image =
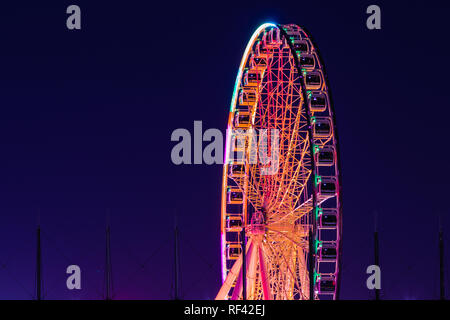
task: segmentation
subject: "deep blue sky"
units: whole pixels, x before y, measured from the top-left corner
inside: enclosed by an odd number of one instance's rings
[[[295,23],[305,26],[316,41],[325,63],[334,99],[341,149],[344,207],[344,247],[341,297],[345,299],[367,299],[373,294],[365,288],[365,268],[373,263],[372,236],[374,210],[379,216],[383,297],[387,299],[436,298],[438,293],[437,216],[443,214],[444,228],[450,230],[448,214],[449,148],[448,120],[450,115],[448,76],[450,72],[447,17],[450,7],[446,1],[324,1],[218,2],[82,1],[24,2],[0,5],[0,257],[0,299],[30,299],[34,289],[35,227],[39,208],[43,232],[44,286],[47,299],[99,299],[102,294],[106,209],[111,210],[113,274],[116,298],[168,299],[171,295],[173,259],[173,216],[177,211],[181,234],[182,293],[184,298],[208,299],[214,297],[220,286],[219,245],[221,165],[174,166],[170,161],[171,132],[178,127],[193,130],[193,120],[202,120],[204,128],[225,129],[234,81],[242,53],[253,31],[263,22]],[[70,264],[79,264],[83,274],[82,291],[72,292],[65,288],[65,268]],[[367,5],[376,3],[382,9],[382,30],[370,31],[365,26]],[[66,30],[66,6],[78,4],[82,11],[82,31]]]

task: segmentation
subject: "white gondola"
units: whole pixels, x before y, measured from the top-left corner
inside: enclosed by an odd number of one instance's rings
[[[334,177],[320,177],[320,182],[318,185],[318,190],[319,196],[332,196],[336,195],[337,191],[337,185],[336,178]]]
[[[320,213],[319,218],[319,227],[322,228],[335,228],[337,225],[338,212],[337,209],[323,208]]]
[[[243,163],[237,164],[233,163],[233,164],[229,166],[230,174],[231,177],[244,177],[245,175],[245,164]]]
[[[240,243],[228,243],[226,248],[227,250],[227,258],[230,260],[236,260],[238,259],[240,255],[242,250],[241,245]]]
[[[246,129],[250,128],[251,124],[251,116],[250,112],[246,111],[236,111],[235,114],[235,127],[241,129]]]
[[[305,53],[300,55],[299,60],[300,66],[301,68],[305,68],[307,70],[311,70],[315,68],[316,66],[316,56],[313,54],[307,54]]]
[[[261,81],[261,71],[254,69],[256,70],[247,70],[244,75],[244,86],[248,86],[255,87],[259,85]]]
[[[310,46],[309,41],[303,40],[298,39],[293,41],[293,47],[296,52],[301,53],[306,53],[310,52]]]
[[[230,204],[242,204],[243,202],[243,192],[238,188],[229,187],[227,193],[227,203]]]
[[[227,214],[226,221],[227,226],[226,224],[227,231],[236,232],[240,232],[242,229],[242,215],[238,214]]]
[[[337,258],[337,249],[335,245],[335,243],[329,243],[323,242],[322,246],[318,249],[318,256],[321,262],[322,261],[335,261]]]
[[[334,294],[336,287],[336,282],[334,278],[335,277],[321,277],[321,279],[319,281],[319,294],[330,294],[330,295]]]
[[[333,146],[325,146],[322,148],[320,148],[316,154],[316,162],[318,166],[333,166],[335,163],[335,150]]]
[[[328,97],[326,93],[325,92],[317,91],[313,91],[308,97],[308,101],[310,110],[313,112],[323,112],[327,110],[328,106]]]
[[[306,89],[309,90],[315,90],[320,89],[323,83],[323,76],[321,71],[312,71],[310,72],[306,72],[305,77],[305,81]]]
[[[239,102],[241,106],[253,106],[256,104],[257,96],[256,91],[254,88],[250,87],[243,87],[240,92],[239,95]]]
[[[280,30],[277,28],[273,28],[264,34],[262,43],[265,48],[274,48],[279,47],[282,43],[280,34]]]
[[[332,122],[330,117],[315,117],[313,120],[313,137],[316,138],[327,138],[331,136],[332,132]]]
[[[267,65],[267,60],[266,55],[262,54],[260,55],[252,55],[250,62],[251,69],[254,69],[259,71],[263,71],[266,69]]]

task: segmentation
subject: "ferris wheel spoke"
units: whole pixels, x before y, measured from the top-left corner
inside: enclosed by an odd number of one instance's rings
[[[305,180],[300,182],[295,182],[299,175],[302,168],[303,167],[299,164],[296,169],[294,173],[292,175],[293,178],[289,181],[289,185],[285,189],[283,193],[283,195],[279,203],[278,210],[285,201],[287,195],[291,195],[293,199],[292,199],[291,203],[298,203],[300,198],[303,194],[304,189],[306,185],[306,181],[308,180],[311,173],[310,169],[308,172]],[[304,154],[304,152],[300,161],[301,164],[302,162]],[[300,187],[296,186],[300,184]],[[298,190],[292,190],[295,189],[298,188]],[[277,212],[279,212],[277,209],[276,213]]]
[[[294,128],[292,133],[290,134],[288,148],[285,153],[286,154],[285,158],[283,162],[283,168],[282,172],[281,181],[284,181],[288,172],[287,168],[289,167],[287,166],[292,166],[292,162],[294,162],[295,158],[295,154],[296,154],[294,150],[297,146],[298,145],[293,142],[298,139],[298,134],[297,134],[300,121],[296,119]],[[305,153],[306,153],[307,149],[308,148],[303,148],[302,160]],[[300,117],[301,112],[297,112],[297,117]],[[278,193],[277,197],[280,194]],[[292,181],[292,179],[289,180]]]
[[[309,299],[309,273],[306,262],[306,258],[308,253],[308,250],[300,247],[297,248],[298,265],[297,265],[301,286],[301,293],[304,297],[305,299]],[[306,270],[306,272],[303,271]]]
[[[313,204],[312,197],[310,197],[307,201],[303,202],[297,207],[292,210],[288,215],[284,215],[279,218],[278,220],[274,220],[274,218],[271,222],[272,224],[276,224],[282,222],[290,216],[294,216],[296,219],[294,220],[296,220],[309,213],[313,208]],[[322,201],[317,202],[320,204],[326,200],[322,198]]]
[[[286,235],[282,232],[278,230],[277,230],[269,225],[267,228],[268,230],[278,234],[279,235],[293,243],[295,245],[302,248],[307,248],[308,244],[303,241],[304,242],[294,240],[292,237]],[[298,236],[302,236],[300,235],[298,234]],[[307,234],[306,231],[305,234]]]
[[[289,298],[292,299],[293,291],[294,291],[294,287],[301,288],[297,278],[293,270],[293,259],[295,255],[296,250],[288,249],[291,257],[287,258],[283,250],[277,250],[270,244],[266,244],[269,246],[271,253],[277,252],[282,259],[282,263],[277,266],[279,270],[280,276],[281,276],[279,286],[282,287],[282,291],[285,299]]]

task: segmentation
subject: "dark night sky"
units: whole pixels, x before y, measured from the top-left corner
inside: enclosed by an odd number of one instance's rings
[[[204,128],[218,128],[225,131],[230,100],[238,66],[248,40],[255,29],[263,22],[295,23],[305,26],[316,41],[325,63],[333,95],[340,141],[343,181],[344,213],[344,247],[341,297],[345,299],[366,299],[372,296],[365,286],[366,267],[373,263],[372,235],[374,210],[379,214],[383,299],[430,299],[438,296],[437,216],[443,214],[444,228],[450,230],[448,214],[449,96],[447,76],[450,72],[448,36],[449,3],[444,1],[333,1],[209,2],[93,1],[73,1],[3,3],[0,7],[0,203],[0,299],[31,299],[34,288],[35,231],[39,207],[43,232],[43,270],[46,299],[99,299],[102,295],[106,209],[111,211],[113,273],[116,298],[167,299],[171,297],[173,258],[173,220],[177,211],[181,235],[182,294],[184,298],[212,299],[220,288],[219,247],[220,201],[222,166],[218,165],[175,166],[170,161],[171,132],[178,127],[193,131],[193,120],[202,120]],[[79,264],[83,273],[82,291],[67,291],[65,268],[70,264]],[[65,25],[66,6],[78,4],[82,11],[82,31],[68,31]],[[382,8],[382,30],[370,31],[365,26],[367,5],[376,3]]]

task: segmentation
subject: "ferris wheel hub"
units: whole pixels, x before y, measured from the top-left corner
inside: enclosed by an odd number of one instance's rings
[[[248,226],[247,232],[251,235],[263,235],[265,234],[267,229],[266,224],[262,224],[263,223],[259,224],[252,224]]]

